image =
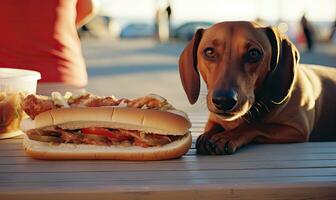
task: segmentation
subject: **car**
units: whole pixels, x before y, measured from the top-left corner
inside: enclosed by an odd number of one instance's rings
[[[187,41],[191,40],[195,32],[200,28],[207,28],[213,25],[214,24],[213,22],[205,21],[193,21],[191,22],[187,22],[183,24],[176,28],[173,34],[173,35],[176,39],[187,40]]]
[[[153,37],[154,35],[154,29],[153,25],[145,23],[130,23],[123,28],[120,33],[120,38],[138,38],[149,37]]]

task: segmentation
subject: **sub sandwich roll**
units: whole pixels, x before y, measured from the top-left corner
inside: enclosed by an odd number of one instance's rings
[[[85,144],[77,145],[79,144],[68,144],[62,143],[58,145],[54,145],[49,143],[36,141],[37,140],[31,140],[24,134],[24,143],[25,149],[27,154],[34,158],[38,159],[49,160],[86,160],[90,159],[105,160],[122,160],[135,161],[166,160],[171,159],[178,158],[185,154],[190,147],[191,143],[191,137],[190,132],[181,139],[165,145],[147,148],[144,148],[137,146],[122,147],[118,146],[96,146]]]
[[[53,109],[39,114],[35,119],[35,128],[39,129],[45,127],[56,126],[67,129],[75,129],[95,127],[100,127],[142,131],[145,133],[156,133],[162,135],[183,135],[187,132],[191,125],[188,119],[184,116],[169,112],[156,110],[132,108],[112,107],[76,107],[72,108],[67,108]]]
[[[191,127],[190,121],[185,114],[176,110],[144,109],[134,107],[102,106],[100,107],[66,107],[54,108],[34,115],[34,119],[35,127],[27,131],[24,137],[24,146],[27,153],[34,158],[55,160],[56,159],[106,159],[129,160],[161,160],[177,158],[185,154],[191,146],[191,135],[188,129]]]

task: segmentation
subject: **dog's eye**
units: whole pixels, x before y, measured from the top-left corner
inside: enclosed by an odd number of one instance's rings
[[[207,47],[209,48],[204,49],[203,54],[209,59],[215,59],[216,57],[215,50],[211,47]]]
[[[245,60],[250,63],[254,63],[258,62],[261,58],[262,54],[258,49],[254,48],[252,49],[250,49],[245,56]]]

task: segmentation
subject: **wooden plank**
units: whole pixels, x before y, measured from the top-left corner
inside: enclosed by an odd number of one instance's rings
[[[335,154],[335,148],[324,148],[316,147],[306,148],[300,147],[292,149],[292,151],[288,151],[286,146],[284,151],[282,148],[277,148],[278,145],[275,146],[271,145],[256,145],[252,146],[245,147],[232,155],[218,156],[209,156],[218,159],[237,157],[237,159],[244,158],[248,157],[255,158],[255,160],[264,160],[268,158],[276,158],[277,156],[282,157],[288,155],[292,157],[296,155],[300,158],[300,156],[310,155],[331,154]],[[2,150],[0,152],[0,164],[5,162],[1,162],[2,157],[15,156],[25,156],[24,149],[19,147],[17,148],[13,148]],[[193,146],[186,155],[196,155],[196,151]],[[197,156],[200,157],[205,157],[203,156]],[[291,144],[294,145],[296,144]]]
[[[0,173],[0,183],[24,183],[57,182],[89,182],[106,181],[113,180],[111,181],[138,180],[163,180],[161,179],[170,180],[188,180],[192,183],[195,179],[199,180],[204,179],[211,181],[211,180],[222,179],[230,181],[234,179],[253,179],[272,178],[276,179],[280,177],[333,177],[336,182],[336,168],[327,168],[323,170],[313,168],[311,169],[281,169],[273,170],[275,169],[247,170],[217,170],[187,171],[189,172],[181,171],[140,171],[118,172],[78,172],[74,171],[66,173],[65,172],[55,173],[4,173]]]
[[[130,163],[126,162],[94,163],[88,163],[84,165],[79,162],[64,162],[58,161],[53,164],[47,163],[42,163],[38,165],[0,165],[0,173],[13,173],[36,172],[71,172],[75,170],[81,172],[100,172],[123,171],[165,171],[169,170],[178,171],[203,170],[214,170],[255,169],[283,169],[306,168],[336,168],[336,160],[305,160],[303,161],[270,161],[224,162],[211,162],[207,163],[199,162],[189,162],[185,163],[181,162],[169,162],[165,163],[151,162],[146,162]]]
[[[4,139],[1,140],[0,138],[0,145],[6,144],[17,143],[22,143],[22,137],[16,137],[18,138]]]
[[[32,190],[21,190],[13,192],[6,190],[1,194],[2,199],[12,200],[10,199],[41,200],[48,199],[52,200],[69,199],[79,199],[84,200],[88,199],[92,200],[101,199],[126,199],[130,200],[141,199],[158,199],[162,200],[181,199],[193,199],[197,200],[210,199],[214,200],[231,199],[251,199],[251,195],[255,199],[293,199],[298,200],[315,199],[334,199],[335,194],[334,187],[327,184],[312,183],[304,186],[292,184],[276,186],[266,189],[262,187],[253,185],[251,186],[242,185],[226,186],[222,184],[203,184],[188,186],[184,186],[183,188],[155,186],[150,187],[146,186],[124,187],[116,186],[114,187],[104,186],[92,188],[88,190],[82,188],[65,186],[61,188],[55,188],[46,190],[38,191],[38,189]]]
[[[40,195],[42,191],[50,190],[58,193],[71,188],[72,192],[79,190],[85,190],[89,193],[93,193],[101,188],[105,188],[110,190],[112,196],[117,193],[126,189],[131,188],[141,194],[142,194],[154,191],[160,191],[161,193],[167,189],[165,188],[170,188],[172,192],[183,189],[187,192],[198,186],[221,186],[222,190],[228,189],[232,189],[238,186],[241,188],[255,188],[259,185],[263,185],[263,190],[266,191],[276,187],[278,188],[287,186],[288,196],[293,195],[289,192],[293,185],[297,185],[309,191],[309,185],[313,185],[317,188],[328,188],[325,192],[331,193],[335,194],[336,189],[335,184],[336,183],[334,178],[326,177],[280,177],[278,178],[239,179],[230,179],[232,180],[224,179],[196,179],[192,182],[189,180],[169,180],[165,179],[161,180],[120,180],[116,181],[112,180],[102,181],[101,180],[95,181],[60,181],[62,182],[54,181],[46,181],[48,182],[41,181],[36,183],[32,182],[20,183],[0,183],[0,196],[5,193],[17,194],[24,191],[28,191],[36,196]],[[212,191],[209,187],[207,191]],[[189,197],[193,196],[189,193]],[[240,197],[239,193],[236,197]],[[273,191],[276,193],[279,191]]]
[[[14,151],[0,151],[0,163],[4,163],[6,158],[7,158],[14,157],[12,158],[19,157],[27,157],[27,156],[24,152],[23,150],[16,150]]]
[[[129,180],[119,180],[115,181],[112,179],[105,181],[98,180],[88,181],[54,181],[50,180],[45,182],[41,181],[36,183],[28,182],[18,182],[0,183],[0,193],[10,190],[13,192],[19,192],[19,190],[34,190],[38,195],[40,191],[36,191],[38,188],[41,192],[41,187],[44,190],[52,189],[54,191],[58,189],[84,189],[92,192],[97,188],[105,187],[112,190],[119,187],[119,190],[131,187],[133,188],[144,189],[151,191],[157,189],[163,191],[167,186],[174,190],[185,189],[189,187],[193,187],[195,188],[200,185],[207,185],[220,184],[222,188],[231,188],[237,186],[245,188],[261,186],[266,190],[273,187],[286,186],[294,184],[307,187],[313,183],[316,187],[321,186],[328,186],[334,189],[331,191],[336,192],[336,182],[334,176],[316,176],[318,177],[309,176],[305,177],[276,177],[278,178],[270,177],[264,178],[222,179],[193,179],[193,181],[182,179],[174,180],[170,179],[150,180],[137,179]]]
[[[184,156],[179,159],[163,161],[155,161],[160,163],[175,162],[183,162],[181,163],[190,162],[232,162],[261,161],[280,161],[284,162],[288,161],[311,160],[336,160],[336,153],[331,154],[293,154],[289,155],[283,154],[276,154],[271,157],[259,157],[261,156],[251,157],[250,155],[230,156]],[[54,164],[54,161],[36,160],[29,157],[22,153],[23,154],[7,156],[2,159],[0,157],[0,165],[16,164],[17,165],[27,165],[25,164],[34,165],[45,164],[47,163]],[[104,160],[100,161],[90,160],[86,160],[82,161],[78,161],[83,164],[92,163],[97,163],[102,164],[100,163],[120,162],[124,161],[112,161]],[[61,161],[64,162],[77,162],[75,161]]]

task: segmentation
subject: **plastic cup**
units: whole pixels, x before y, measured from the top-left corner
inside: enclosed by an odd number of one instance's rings
[[[22,100],[25,95],[30,94],[36,94],[37,81],[41,78],[41,74],[38,72],[30,70],[15,69],[9,68],[0,68],[0,139],[8,138],[17,136],[22,134],[22,131],[20,129],[20,124],[22,119],[24,115],[20,105]]]

